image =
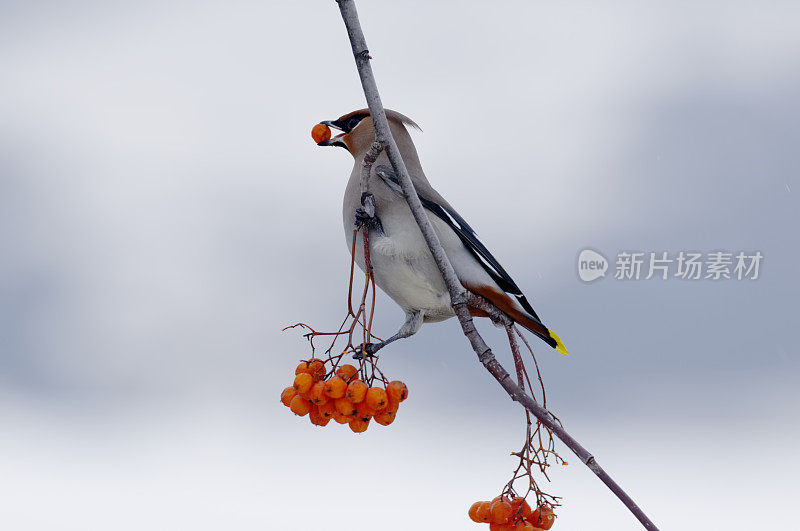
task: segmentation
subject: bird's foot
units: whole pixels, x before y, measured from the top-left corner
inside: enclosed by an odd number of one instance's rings
[[[355,226],[359,229],[365,227],[369,230],[383,234],[383,228],[379,217],[373,215],[369,215],[364,208],[358,208],[355,212]]]
[[[367,343],[359,345],[355,348],[355,352],[352,357],[356,360],[360,360],[366,357],[368,358],[375,357],[375,353],[384,345],[380,343]]]

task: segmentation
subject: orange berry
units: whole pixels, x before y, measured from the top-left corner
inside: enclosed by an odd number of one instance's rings
[[[335,409],[343,415],[356,415],[357,411],[356,405],[352,403],[349,399],[345,398],[339,398],[334,401]]]
[[[313,406],[309,414],[309,418],[312,424],[322,427],[326,426],[329,423],[330,419],[323,416],[320,412],[318,407]]]
[[[515,531],[515,524],[499,524],[494,522],[490,522],[489,531]]]
[[[501,499],[493,502],[490,507],[493,522],[499,524],[503,524],[507,523],[513,512],[511,504],[507,501]]]
[[[353,365],[345,364],[338,368],[336,372],[336,375],[343,379],[345,382],[349,382],[357,373],[357,369]]]
[[[290,407],[291,411],[300,416],[304,416],[310,412],[312,404],[307,400],[303,399],[301,396],[297,395],[291,400]]]
[[[311,135],[314,142],[319,143],[331,139],[331,130],[327,125],[319,123],[312,128]]]
[[[303,361],[296,367],[295,374],[296,375],[303,373],[308,373],[310,374],[309,370],[308,363],[304,361]]]
[[[297,393],[294,387],[288,387],[282,391],[281,396],[281,401],[285,406],[289,407],[292,400]]]
[[[482,501],[476,510],[475,513],[478,522],[485,523],[490,522],[491,518],[490,507],[490,502],[486,501]]]
[[[523,517],[527,519],[531,519],[532,517],[533,511],[529,504],[528,504],[526,500],[523,500],[523,501],[520,508],[520,513]]]
[[[347,389],[347,384],[344,379],[338,376],[334,376],[325,382],[325,394],[329,397],[335,399],[343,398]]]
[[[325,418],[330,419],[334,417],[334,415],[337,411],[333,401],[329,401],[324,404],[318,406],[320,414]]]
[[[345,396],[353,403],[357,404],[363,401],[367,393],[368,387],[363,381],[357,379],[350,382],[348,386],[347,391]]]
[[[377,413],[367,405],[366,400],[356,404],[357,413],[355,417],[361,420],[368,421]]]
[[[361,433],[367,430],[369,424],[369,420],[355,419],[351,421],[350,420],[349,425],[351,430],[356,433]]]
[[[319,381],[314,383],[310,391],[310,401],[316,405],[321,405],[327,402],[328,398],[324,391],[325,391],[325,382]]]
[[[308,361],[308,366],[309,372],[313,377],[315,382],[321,379],[325,376],[326,371],[325,370],[324,363],[318,359],[313,358]]]
[[[354,417],[350,415],[344,415],[340,412],[339,411],[335,411],[333,417],[336,422],[340,424],[347,424],[353,420],[354,420]]]
[[[514,530],[515,531],[540,531],[540,528],[537,528],[533,526],[530,522],[523,521],[516,524],[517,525],[513,528]]]
[[[468,515],[471,520],[478,523],[480,523],[483,521],[478,519],[476,514],[478,509],[483,502],[479,501],[477,501],[471,505],[468,511]]]
[[[310,391],[303,393],[297,393],[297,396],[300,396],[306,400],[311,401],[311,389],[308,390]]]
[[[549,530],[553,526],[555,519],[552,508],[545,506],[541,506],[537,508],[538,514],[539,512],[538,521],[533,518],[533,523],[539,527],[544,530]]]
[[[524,518],[528,519],[531,518],[532,512],[531,507],[523,497],[518,496],[511,500],[512,509],[514,514],[518,514]]]
[[[374,419],[379,425],[387,426],[395,420],[396,416],[396,410],[390,409],[388,408],[380,412],[378,412],[374,415]]]
[[[379,411],[385,408],[388,404],[388,397],[385,390],[379,387],[370,387],[366,394],[365,401],[367,405],[376,411]]]
[[[310,374],[306,373],[300,373],[295,377],[293,386],[297,393],[301,394],[309,392],[314,382],[313,378]]]
[[[500,501],[508,501],[507,497],[503,495],[501,495],[494,498],[489,502],[492,503]]]
[[[389,399],[398,402],[402,402],[407,398],[408,394],[408,390],[406,384],[400,381],[393,381],[388,384],[386,388],[386,392],[389,397]]]

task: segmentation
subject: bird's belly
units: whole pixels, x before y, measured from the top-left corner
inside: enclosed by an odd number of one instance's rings
[[[400,232],[390,236],[378,235],[373,232],[370,239],[370,253],[376,284],[403,309],[407,311],[425,310],[425,321],[432,322],[444,320],[454,315],[450,303],[450,297],[445,284],[431,254],[420,235],[416,238],[411,234]],[[359,232],[356,250],[356,260],[360,267],[364,270],[363,241]]]

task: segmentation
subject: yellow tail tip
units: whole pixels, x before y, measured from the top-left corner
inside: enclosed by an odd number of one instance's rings
[[[548,329],[549,334],[552,339],[556,341],[555,349],[560,353],[565,356],[569,356],[569,352],[566,349],[562,341],[558,335],[552,330]]]

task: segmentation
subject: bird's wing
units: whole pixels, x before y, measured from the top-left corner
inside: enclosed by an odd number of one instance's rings
[[[440,219],[455,232],[463,244],[503,292],[492,286],[480,285],[470,285],[462,280],[462,284],[469,290],[484,297],[516,321],[539,337],[562,354],[568,355],[566,348],[557,334],[543,324],[527,299],[518,286],[502,266],[479,240],[475,232],[463,218],[425,181],[416,186],[418,196],[424,208]],[[392,190],[403,197],[402,188],[398,178],[391,167],[380,165],[375,168],[376,175]],[[519,305],[514,304],[514,298]]]
[[[520,305],[541,325],[541,321],[522,291],[498,261],[482,243],[473,229],[453,208],[444,201],[431,197],[426,197],[426,192],[418,189],[417,193],[424,208],[435,215],[450,227],[458,236],[464,245],[477,260],[483,268],[504,292],[516,298]],[[376,168],[375,172],[389,188],[401,195],[402,191],[399,180],[391,167],[381,165]]]

